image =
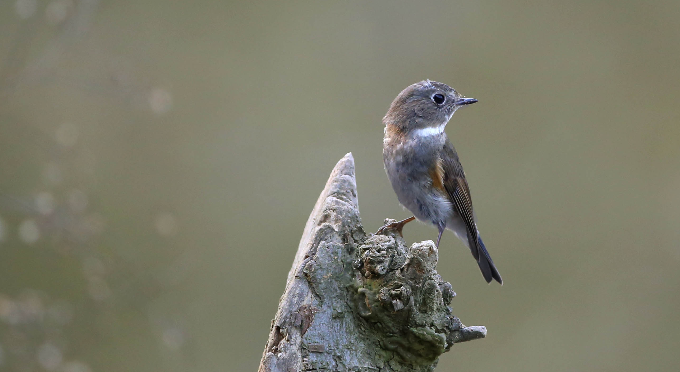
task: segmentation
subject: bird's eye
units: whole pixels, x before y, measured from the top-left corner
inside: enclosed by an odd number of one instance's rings
[[[432,100],[437,104],[439,105],[443,104],[445,100],[445,96],[439,93],[432,96]]]

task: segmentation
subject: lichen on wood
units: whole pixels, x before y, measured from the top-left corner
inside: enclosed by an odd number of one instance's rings
[[[365,234],[362,227],[359,213],[353,157],[348,153],[335,167],[308,220],[275,317],[260,365],[260,371],[432,371],[442,353],[449,351],[455,343],[486,337],[485,327],[466,327],[453,315],[450,305],[455,293],[450,284],[444,281],[435,270],[438,256],[437,249],[431,241],[415,243],[408,248],[399,233],[387,230],[384,235]]]

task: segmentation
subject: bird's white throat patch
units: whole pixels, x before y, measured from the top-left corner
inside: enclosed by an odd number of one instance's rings
[[[436,127],[432,127],[420,128],[413,131],[414,136],[421,137],[440,135],[443,133],[446,126],[446,124]]]

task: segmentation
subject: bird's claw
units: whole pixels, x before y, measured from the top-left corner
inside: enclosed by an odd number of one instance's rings
[[[376,235],[383,235],[386,231],[390,230],[398,232],[401,237],[403,237],[402,230],[405,224],[406,224],[414,220],[416,218],[413,216],[406,219],[399,221],[383,225],[375,234]]]

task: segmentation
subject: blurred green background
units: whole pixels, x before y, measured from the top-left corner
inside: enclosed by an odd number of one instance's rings
[[[437,371],[676,371],[680,363],[680,104],[680,1],[302,2],[15,0],[0,3],[0,370],[84,372],[115,371],[256,371],[305,221],[334,164],[350,150],[356,161],[360,206],[366,231],[376,231],[385,217],[406,218],[382,170],[382,118],[393,98],[407,85],[427,78],[447,83],[480,103],[457,113],[447,128],[465,166],[483,236],[506,285],[486,285],[466,248],[448,232],[441,242],[439,272],[458,292],[453,311],[466,325],[487,325],[488,339],[458,345],[441,357]],[[415,223],[404,231],[408,242],[436,238],[436,229]]]

